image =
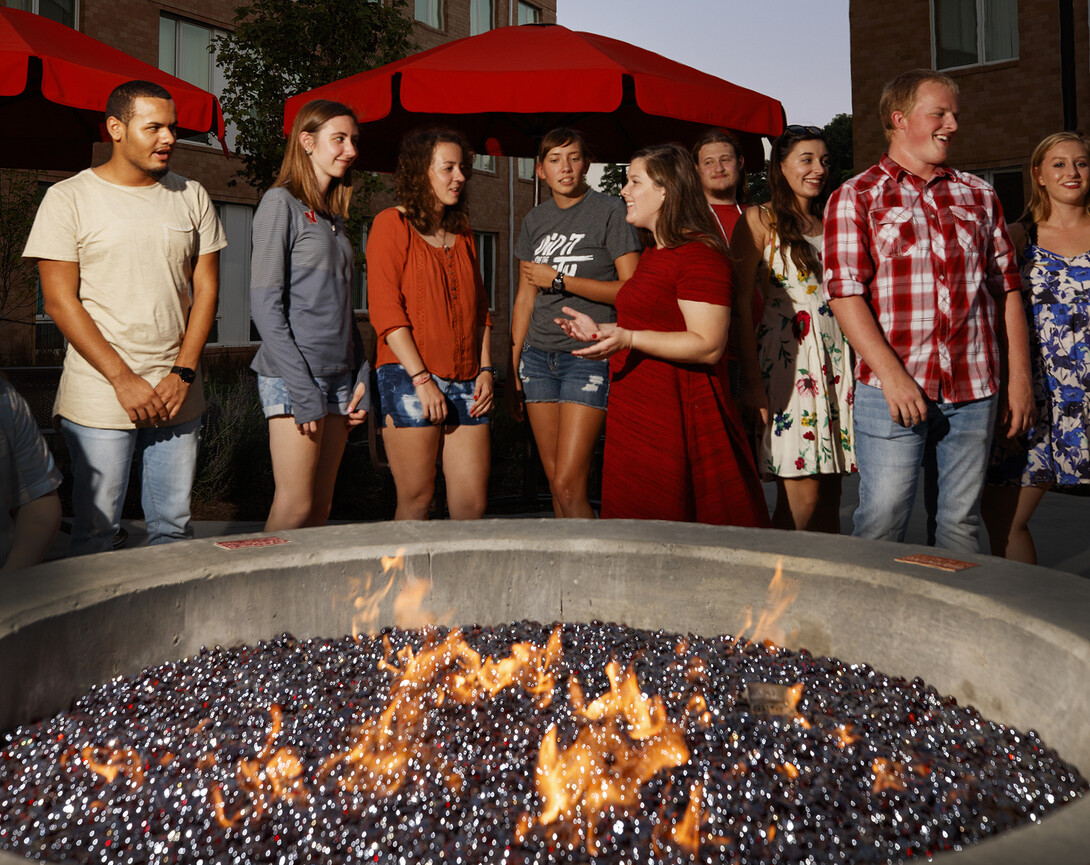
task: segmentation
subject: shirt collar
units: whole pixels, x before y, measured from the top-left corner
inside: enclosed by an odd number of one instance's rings
[[[896,181],[900,184],[906,175],[916,176],[891,158],[888,153],[882,155],[880,162],[881,168]],[[928,185],[938,179],[951,179],[955,177],[954,171],[948,166],[944,164],[936,167],[931,179],[927,181]],[[918,176],[916,180],[921,180]]]

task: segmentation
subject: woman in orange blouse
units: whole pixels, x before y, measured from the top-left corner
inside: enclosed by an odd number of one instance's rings
[[[494,371],[489,360],[491,322],[466,209],[466,185],[471,174],[471,152],[460,134],[449,130],[427,129],[409,133],[402,142],[394,182],[401,205],[382,211],[374,221],[367,243],[368,290],[371,321],[378,335],[377,360],[378,388],[384,443],[397,490],[396,519],[427,519],[433,496],[437,460],[441,456],[446,485],[448,510],[452,519],[479,519],[485,511],[490,461],[488,415],[493,405]]]

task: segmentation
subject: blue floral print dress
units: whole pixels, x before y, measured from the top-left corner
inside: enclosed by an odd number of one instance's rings
[[[841,474],[856,471],[853,440],[853,378],[850,348],[823,295],[818,275],[798,270],[787,249],[777,245],[777,234],[772,231],[757,278],[764,303],[762,317],[757,330],[758,356],[769,407],[770,422],[764,433],[758,467],[765,477],[795,478],[823,474]],[[821,257],[822,235],[805,238]]]
[[[1030,352],[1038,422],[1011,454],[1012,445],[997,436],[988,477],[989,483],[1013,486],[1027,486],[1045,483],[1067,486],[1090,483],[1090,308],[1090,251],[1068,258],[1038,246],[1036,224],[1028,228],[1022,268],[1023,293],[1030,333]]]

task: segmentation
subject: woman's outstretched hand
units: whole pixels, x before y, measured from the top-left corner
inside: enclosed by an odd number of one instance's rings
[[[573,351],[573,355],[593,359],[605,359],[618,352],[630,348],[632,344],[632,331],[619,327],[613,323],[598,324],[586,314],[569,307],[563,307],[562,311],[572,317],[568,319],[558,318],[554,320],[568,336],[579,341],[594,343],[586,348]]]

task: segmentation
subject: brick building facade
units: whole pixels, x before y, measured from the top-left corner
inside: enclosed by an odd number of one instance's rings
[[[217,93],[223,85],[211,56],[206,69],[200,58],[212,36],[231,29],[236,0],[0,0],[7,5],[56,18],[92,37]],[[229,185],[240,165],[239,160],[225,158],[218,144],[183,142],[177,144],[172,169],[201,183],[216,203],[228,233],[229,247],[221,253],[220,307],[208,351],[252,351],[256,335],[250,326],[248,289],[251,219],[260,195],[243,181]],[[479,159],[471,186],[471,220],[481,251],[482,267],[493,298],[493,355],[502,367],[506,362],[513,286],[518,283],[511,253],[524,215],[533,201],[532,163],[519,159],[489,158]],[[422,50],[495,27],[537,22],[556,22],[556,0],[410,0],[405,13],[414,17],[412,39]],[[34,317],[34,327],[6,328],[4,362],[53,361],[62,342],[55,328],[42,313],[27,310],[27,321]],[[367,336],[365,276],[361,274],[358,317]],[[108,159],[110,144],[95,145],[95,165]],[[373,213],[394,202],[380,195],[372,201]],[[43,170],[41,181],[54,182],[67,175]]]
[[[960,89],[960,127],[952,152],[954,166],[980,175],[997,187],[1009,219],[1017,219],[1028,196],[1028,172],[1024,170],[1037,143],[1050,133],[1090,122],[1090,28],[1087,3],[1068,0],[918,0],[892,5],[881,0],[852,0],[850,8],[854,159],[857,172],[875,162],[887,145],[876,109],[883,84],[904,70],[919,67],[940,69],[957,81]],[[1065,119],[1064,77],[1070,97]],[[1071,52],[1065,60],[1064,40]]]

